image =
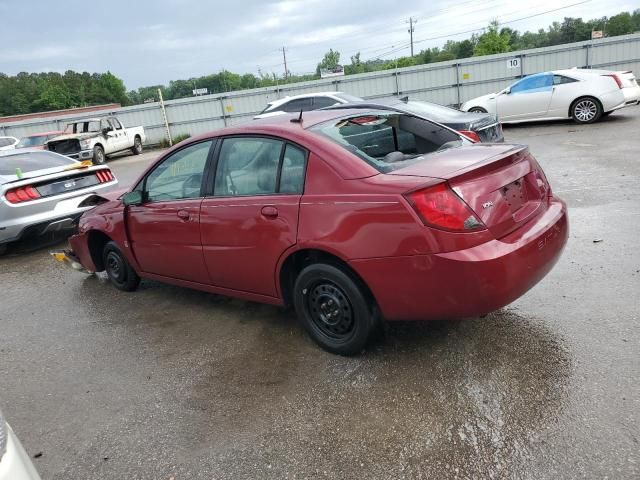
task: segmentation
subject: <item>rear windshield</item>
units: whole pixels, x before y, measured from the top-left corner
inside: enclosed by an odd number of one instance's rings
[[[77,163],[72,159],[50,152],[45,151],[39,152],[26,152],[24,153],[0,156],[0,175],[7,176],[16,175],[16,170],[19,168],[21,172],[25,173],[45,169],[60,167]]]
[[[413,116],[391,112],[375,112],[336,119],[313,126],[309,130],[328,138],[362,159],[382,173],[393,171],[421,161],[427,161],[430,153],[461,146],[465,143],[458,134],[437,124]]]
[[[37,136],[22,137],[16,147],[17,148],[21,148],[41,146],[46,142],[49,137],[45,135],[35,135]]]

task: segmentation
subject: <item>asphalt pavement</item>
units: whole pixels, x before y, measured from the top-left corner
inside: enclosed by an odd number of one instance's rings
[[[84,276],[53,263],[45,248],[14,250],[0,261],[0,406],[30,455],[44,479],[265,479],[322,478],[357,479],[443,478],[620,479],[639,478],[640,398],[639,381],[640,239],[640,106],[614,113],[599,124],[582,126],[567,122],[505,127],[506,141],[527,144],[543,167],[555,192],[569,202],[571,233],[563,258],[543,281],[515,303],[487,317],[452,322],[394,323],[387,325],[384,336],[358,358],[341,358],[318,349],[297,325],[294,314],[281,309],[145,281],[136,293],[117,292],[102,276]],[[109,161],[122,185],[132,182],[159,151]]]

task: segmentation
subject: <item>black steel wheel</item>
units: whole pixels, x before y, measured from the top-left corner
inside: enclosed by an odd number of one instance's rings
[[[140,278],[135,271],[130,265],[121,251],[115,242],[112,241],[107,243],[103,251],[103,265],[110,281],[115,287],[123,291],[134,291],[138,286],[140,282]]]
[[[335,266],[326,264],[312,264],[303,269],[296,279],[294,287],[294,303],[299,319],[314,341],[327,351],[343,355],[354,355],[360,353],[367,343],[376,325],[372,300],[363,285],[349,273]]]

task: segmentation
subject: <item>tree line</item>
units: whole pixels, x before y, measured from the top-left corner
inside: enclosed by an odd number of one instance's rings
[[[165,100],[192,97],[194,89],[206,88],[209,93],[218,93],[319,79],[321,69],[332,69],[341,63],[339,51],[330,49],[319,63],[314,74],[281,76],[274,73],[240,74],[224,70],[218,73],[185,80],[175,80],[166,85],[159,85],[143,87],[127,92],[123,81],[109,72],[103,73],[74,72],[70,70],[62,74],[53,72],[43,73],[21,73],[11,76],[0,73],[0,116],[39,112],[110,103],[119,103],[123,105],[138,104],[159,99],[156,91],[161,90]],[[590,39],[592,30],[600,30],[610,37],[640,31],[640,8],[632,12],[623,12],[613,16],[584,21],[580,18],[565,17],[562,22],[554,22],[546,29],[540,29],[536,32],[527,31],[523,33],[509,27],[500,27],[499,22],[493,22],[480,34],[473,34],[470,38],[460,41],[449,40],[443,46],[424,49],[414,56],[404,56],[392,59],[376,58],[362,61],[360,53],[351,56],[349,64],[343,66],[346,75],[438,62],[581,41]]]

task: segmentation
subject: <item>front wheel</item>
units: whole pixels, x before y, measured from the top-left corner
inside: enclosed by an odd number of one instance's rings
[[[473,113],[487,113],[487,110],[481,107],[473,107],[469,109],[468,112]]]
[[[93,163],[97,165],[101,165],[105,163],[105,153],[103,147],[99,145],[96,145],[93,150]]]
[[[576,100],[572,106],[571,111],[572,117],[577,123],[584,124],[594,123],[601,118],[603,112],[599,101],[591,97],[585,97]]]
[[[115,242],[111,241],[105,245],[103,252],[103,262],[105,270],[112,284],[120,290],[130,292],[136,290],[140,282],[140,278],[131,266]]]
[[[342,270],[327,264],[312,264],[302,270],[295,282],[294,289],[294,303],[297,314],[303,326],[315,342],[324,349],[332,353],[343,355],[355,355],[361,352],[366,345],[371,335],[375,330],[376,322],[372,307],[363,286]]]
[[[143,148],[142,144],[141,139],[140,137],[136,136],[134,140],[134,144],[131,150],[134,155],[138,155],[142,153]]]
[[[0,247],[0,256],[2,256],[6,253],[8,248],[7,245],[8,244],[1,244]]]

